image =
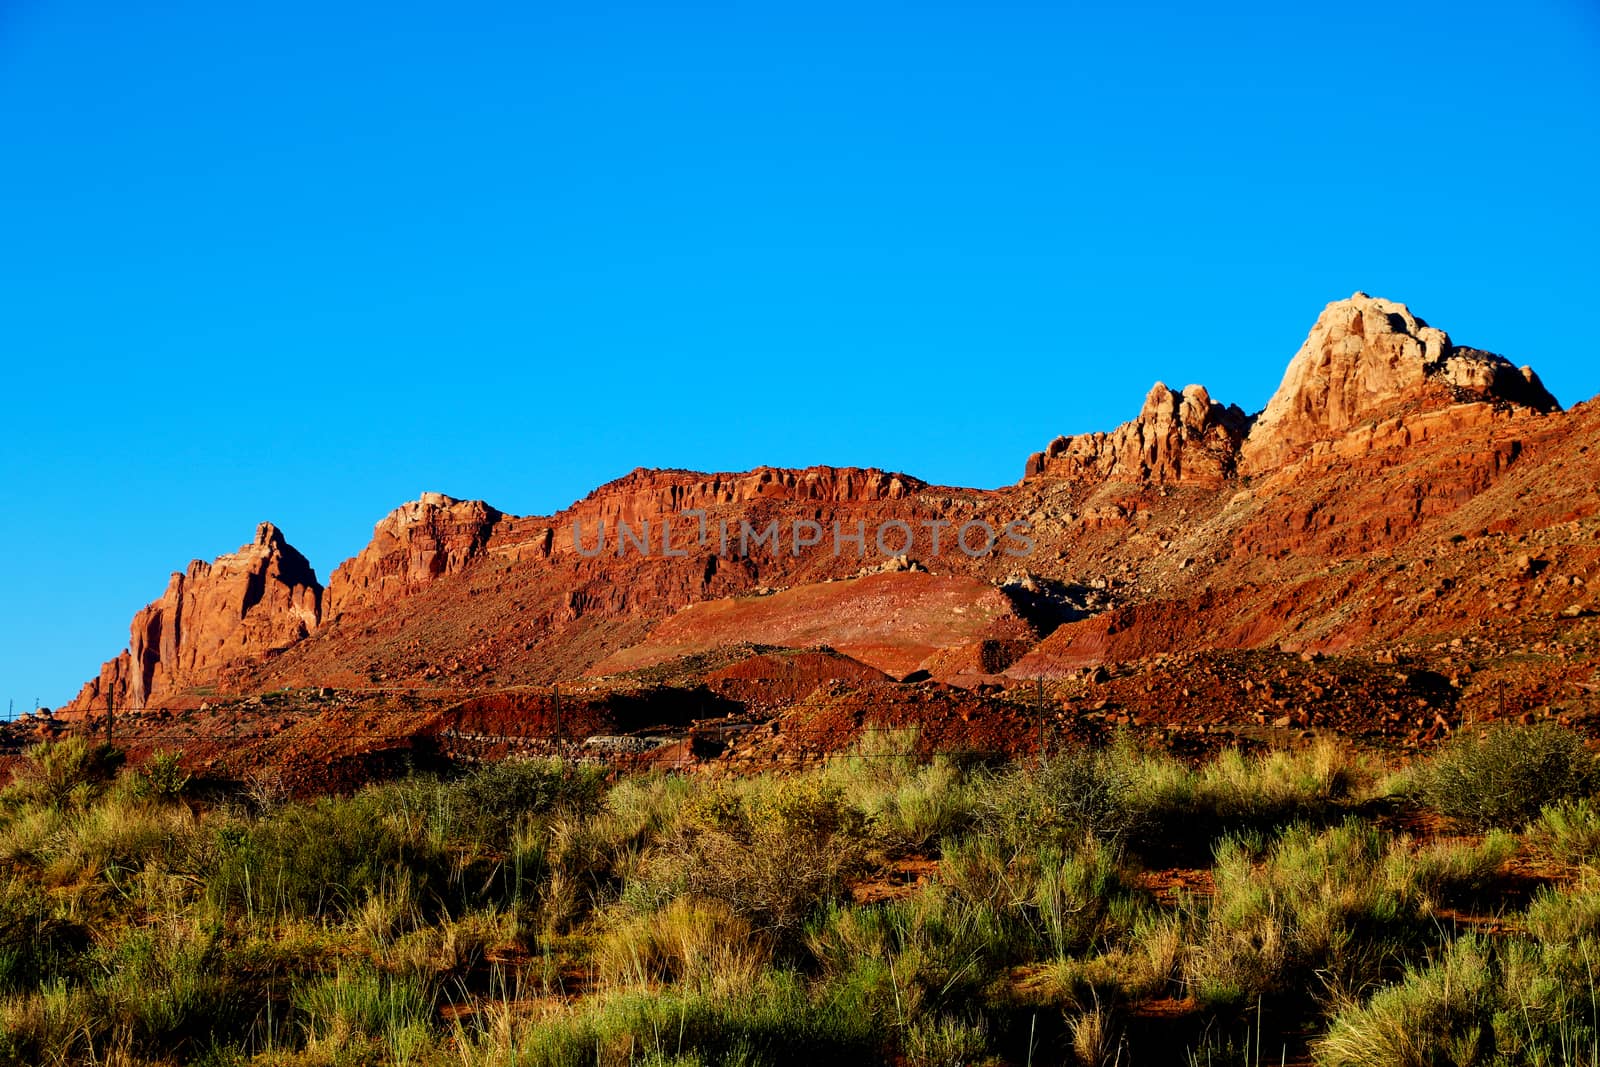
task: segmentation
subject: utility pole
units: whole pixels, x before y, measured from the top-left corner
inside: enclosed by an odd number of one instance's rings
[[[106,698],[107,702],[106,727],[106,743],[108,747],[112,747],[114,736],[113,732],[114,726],[114,697],[109,691]]]
[[[561,698],[559,685],[553,685],[554,709],[554,729],[552,737],[553,739],[559,736],[561,729]]]

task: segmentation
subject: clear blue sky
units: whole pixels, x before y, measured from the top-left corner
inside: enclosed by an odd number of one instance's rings
[[[1592,0],[1349,5],[793,4],[146,4],[0,0],[0,305],[6,400],[0,540],[0,702],[59,704],[127,641],[127,621],[188,559],[233,550],[270,518],[327,574],[365,543],[377,518],[425,489],[479,497],[514,513],[547,513],[635,466],[877,465],[948,483],[991,486],[1017,479],[1026,455],[1058,433],[1110,427],[1132,415],[1152,381],[1206,383],[1216,397],[1259,409],[1322,304],[1360,289],[1404,301],[1457,339],[1534,364],[1566,404],[1598,393],[1600,17]]]

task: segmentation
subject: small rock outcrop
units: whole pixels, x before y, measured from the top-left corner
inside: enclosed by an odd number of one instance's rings
[[[485,551],[496,527],[507,517],[481,500],[458,500],[441,493],[424,492],[418,500],[401,505],[376,524],[372,541],[357,555],[341,564],[331,575],[325,604],[328,619],[355,609],[380,605],[444,576],[456,574]]]
[[[1443,402],[1481,401],[1510,403],[1546,413],[1560,408],[1530,368],[1517,368],[1503,357],[1479,350],[1454,346],[1445,331],[1427,325],[1404,305],[1359,293],[1326,306],[1289,366],[1279,388],[1255,422],[1243,446],[1239,470],[1248,474],[1274,469],[1294,460],[1314,442],[1339,436],[1365,420],[1393,412],[1407,400]]]
[[[194,559],[185,571],[172,573],[165,595],[139,611],[132,619],[129,648],[103,666],[98,677],[86,684],[66,711],[89,713],[104,712],[109,704],[117,710],[144,708],[184,688],[208,680],[212,671],[225,663],[282,648],[308,635],[320,622],[323,589],[307,559],[286,541],[281,531],[271,523],[261,523],[252,542],[209,563]]]
[[[1237,452],[1251,421],[1237,406],[1216,404],[1202,385],[1188,385],[1180,394],[1159,382],[1150,390],[1138,418],[1112,431],[1057,437],[1045,451],[1029,457],[1024,478],[1041,475],[1078,480],[1110,481],[1218,487],[1232,475]]]

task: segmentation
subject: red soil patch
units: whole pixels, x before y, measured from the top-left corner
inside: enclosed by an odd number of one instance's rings
[[[742,641],[793,647],[828,646],[873,667],[897,676],[907,674],[938,650],[994,637],[1015,638],[1032,637],[1032,629],[1015,611],[1010,600],[989,583],[970,577],[899,571],[849,580],[802,585],[767,596],[730,598],[691,605],[659,624],[642,643],[608,656],[591,670],[592,675],[616,673],[662,663],[674,658]]]

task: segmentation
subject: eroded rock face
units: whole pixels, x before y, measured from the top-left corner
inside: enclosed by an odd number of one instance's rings
[[[106,663],[76,701],[79,710],[154,706],[203,684],[238,693],[301,685],[431,684],[465,688],[565,680],[598,665],[634,670],[642,657],[698,653],[740,641],[837,647],[898,677],[921,665],[937,677],[1049,676],[1044,664],[1001,662],[1064,622],[1045,650],[1058,668],[1157,655],[1169,647],[1262,647],[1286,641],[1332,649],[1363,640],[1412,610],[1390,594],[1371,611],[1351,612],[1342,586],[1291,600],[1268,596],[1276,577],[1311,582],[1319,562],[1385,554],[1469,512],[1449,533],[1464,536],[1529,510],[1528,496],[1508,494],[1507,481],[1549,493],[1570,475],[1523,483],[1520,472],[1565,419],[1536,416],[1557,406],[1533,374],[1489,353],[1455,346],[1400,305],[1359,295],[1327,306],[1259,420],[1213,401],[1203,387],[1153,387],[1135,419],[1113,431],[1060,438],[1030,459],[1022,485],[994,491],[945,488],[876,469],[814,467],[721,473],[637,469],[552,516],[510,517],[482,502],[427,493],[380,520],[369,545],[335,572],[326,591],[271,526],[241,552],[175,575],[167,594],[135,617],[129,650]],[[1019,563],[1005,554],[971,559],[952,544],[954,531],[979,518],[995,525],[1025,519],[1032,601],[996,584]],[[1591,513],[1592,477],[1540,511],[1552,522]],[[910,530],[910,543],[882,549],[870,532],[896,523]],[[1084,582],[1103,593],[1088,599],[1044,593]],[[936,578],[962,596],[910,597]],[[796,547],[801,523],[828,536]],[[779,534],[743,544],[743,526]],[[1588,455],[1582,443],[1546,470]],[[1467,508],[1487,494],[1499,494],[1497,507]],[[854,549],[838,532],[860,530]],[[994,596],[1010,606],[986,616]]]
[[[485,551],[497,525],[507,517],[481,500],[458,500],[441,493],[423,493],[419,499],[396,508],[375,526],[373,539],[359,554],[337,567],[330,579],[326,601],[328,618],[359,608],[379,605],[446,575],[458,573]]]
[[[185,571],[173,573],[163,597],[140,610],[132,619],[129,648],[103,666],[99,676],[87,684],[68,710],[96,713],[107,709],[108,701],[117,709],[138,709],[157,702],[164,696],[206,680],[222,664],[282,648],[308,635],[320,622],[323,590],[306,558],[291,546],[272,523],[261,523],[252,542],[209,563],[194,559]]]
[[[906,475],[869,468],[818,467],[800,469],[761,467],[747,472],[714,474],[675,470],[638,469],[601,487],[557,517],[563,527],[582,521],[591,532],[603,520],[613,531],[619,521],[637,527],[638,523],[678,515],[685,511],[765,501],[813,501],[819,504],[848,504],[907,499],[927,488],[926,483]],[[556,538],[556,549],[570,548],[569,538]]]
[[[1530,368],[1518,369],[1502,357],[1475,349],[1454,347],[1445,331],[1428,326],[1404,305],[1359,293],[1327,305],[1289,366],[1279,388],[1252,427],[1240,457],[1240,472],[1252,474],[1274,469],[1294,460],[1315,442],[1339,436],[1369,418],[1391,413],[1408,400],[1438,403],[1469,401],[1506,402],[1545,412],[1560,408]]]
[[[1151,390],[1138,417],[1113,431],[1057,437],[1046,451],[1030,456],[1024,478],[1040,475],[1083,480],[1218,487],[1232,475],[1239,446],[1249,428],[1250,420],[1236,405],[1223,406],[1212,401],[1205,387],[1192,384],[1179,393],[1158,382]]]

